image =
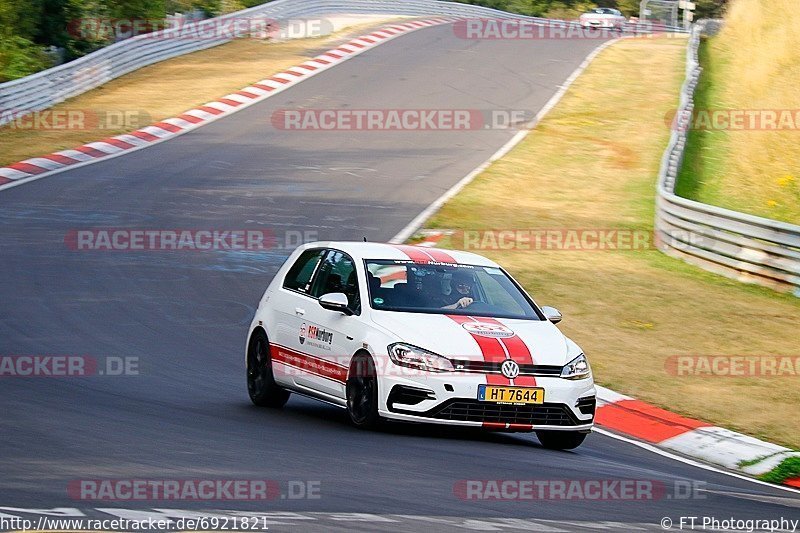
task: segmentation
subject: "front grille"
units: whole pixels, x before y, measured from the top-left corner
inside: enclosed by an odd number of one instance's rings
[[[493,362],[466,360],[453,359],[452,362],[456,370],[485,373],[500,373],[500,367],[503,361],[497,362]],[[562,370],[562,366],[552,365],[520,364],[520,375],[548,376],[560,376]]]
[[[453,399],[423,415],[438,419],[458,421],[493,422],[515,424],[549,425],[556,426],[573,426],[585,423],[577,420],[567,406],[563,404],[517,405],[499,404],[474,400]]]

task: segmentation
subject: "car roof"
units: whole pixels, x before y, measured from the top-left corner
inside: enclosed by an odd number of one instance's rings
[[[418,257],[429,262],[454,262],[460,264],[495,267],[500,267],[497,263],[477,254],[470,252],[429,247],[358,241],[319,241],[303,245],[301,249],[318,248],[334,248],[345,252],[357,261],[368,259],[381,260],[408,260]]]

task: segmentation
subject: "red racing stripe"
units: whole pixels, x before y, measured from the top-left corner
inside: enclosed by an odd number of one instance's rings
[[[272,344],[271,347],[271,356],[273,360],[314,375],[342,383],[346,382],[348,371],[347,367],[307,354],[289,349],[285,347]]]
[[[439,249],[433,248],[425,248],[426,253],[433,257],[434,261],[445,263],[456,263],[455,259],[450,255],[444,251]]]
[[[506,352],[517,361],[521,360],[515,354],[523,355],[526,353],[530,359],[530,352],[519,337],[499,338],[486,337],[470,332],[473,338],[479,345],[485,361],[490,362],[503,362],[506,358]],[[535,385],[535,379],[531,376],[519,377],[511,381],[500,374],[490,373],[485,375],[488,385],[507,385],[528,386]],[[486,429],[516,431],[531,431],[534,426],[526,424],[485,422],[481,425]],[[474,317],[455,315],[446,315],[451,319],[460,324],[481,322],[502,325],[496,319],[485,317]],[[518,338],[519,342],[513,341],[507,345],[505,341]]]
[[[479,335],[469,332],[472,337],[478,345],[481,351],[484,361],[492,363],[500,363],[506,359],[505,352],[497,339],[492,338]],[[495,385],[510,385],[511,381],[500,374],[494,373],[487,373],[485,376],[488,384]],[[483,320],[473,319],[472,317],[457,315],[445,315],[452,320],[460,324],[468,323]]]
[[[522,339],[516,334],[512,337],[499,338],[498,340],[505,345],[511,359],[521,365],[528,365],[533,364],[532,356],[528,347]],[[514,384],[520,386],[536,386],[537,384],[534,376],[520,376],[514,380]],[[482,318],[481,321],[502,326],[511,329],[506,326],[494,318]]]
[[[0,185],[4,185],[14,180],[12,180],[4,177],[0,177]]]
[[[419,263],[430,263],[434,258],[423,249],[419,247],[412,246],[406,245],[390,245],[406,254],[412,261]]]

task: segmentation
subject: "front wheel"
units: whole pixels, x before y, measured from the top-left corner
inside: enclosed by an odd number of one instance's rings
[[[586,437],[588,433],[583,433],[571,431],[537,431],[536,434],[540,442],[545,448],[557,450],[570,450],[579,447]]]
[[[276,384],[274,380],[269,344],[266,334],[260,330],[253,334],[248,348],[247,361],[247,386],[250,399],[256,406],[279,408],[287,403],[290,393]]]
[[[363,356],[355,359],[351,366],[350,373],[346,385],[347,409],[351,421],[356,427],[364,429],[373,429],[381,422],[378,413],[378,382],[374,362],[370,356]]]

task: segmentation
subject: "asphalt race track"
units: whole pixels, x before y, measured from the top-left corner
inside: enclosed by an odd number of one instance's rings
[[[398,425],[371,434],[349,427],[343,410],[295,396],[282,411],[258,409],[247,399],[243,355],[246,329],[260,295],[288,251],[282,248],[259,253],[72,251],[64,243],[71,230],[93,228],[227,229],[264,228],[282,239],[287,231],[308,232],[321,238],[387,240],[464,175],[486,159],[516,132],[512,130],[385,132],[302,132],[277,130],[269,123],[272,112],[284,108],[514,109],[536,113],[596,45],[597,41],[469,41],[456,38],[447,24],[402,36],[245,110],[167,142],[0,192],[0,354],[71,355],[138,358],[140,375],[73,378],[0,378],[0,513],[21,516],[56,507],[78,508],[89,515],[104,514],[96,509],[181,509],[300,513],[271,522],[272,531],[522,529],[551,531],[659,529],[662,517],[699,516],[750,519],[800,518],[800,497],[794,493],[691,466],[597,433],[575,452],[554,452],[541,448],[533,435],[509,435]],[[319,482],[319,498],[278,498],[267,502],[79,501],[67,493],[70,480],[101,479],[270,479],[287,488],[290,482]],[[460,480],[652,480],[667,488],[664,496],[646,500],[480,501],[460,499],[453,490]],[[675,481],[696,483],[692,499],[678,498],[671,490]],[[381,516],[342,516],[335,513],[368,513]]]

